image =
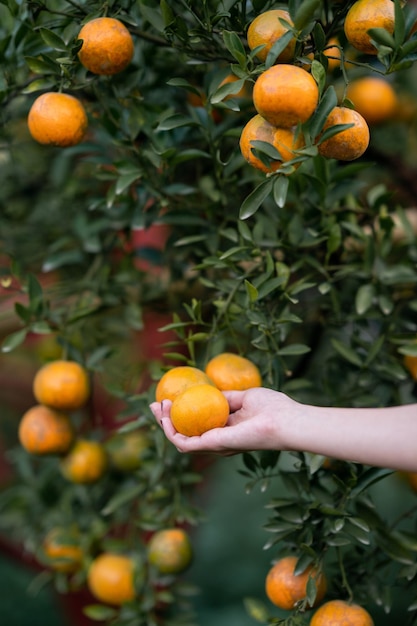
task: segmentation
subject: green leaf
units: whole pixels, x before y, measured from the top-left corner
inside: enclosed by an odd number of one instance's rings
[[[362,492],[367,489],[372,485],[382,480],[393,473],[393,470],[381,468],[376,468],[372,467],[365,471],[359,478],[357,483],[353,489],[352,488],[351,497],[355,498]]]
[[[276,61],[279,56],[294,37],[293,31],[288,30],[273,44],[269,51],[265,60],[265,68],[267,69],[273,65]]]
[[[294,16],[292,16],[294,25],[297,30],[301,30],[305,28],[312,20],[316,11],[319,7],[321,3],[321,0],[305,0],[301,2]]]
[[[279,208],[283,208],[286,202],[289,185],[289,180],[287,176],[283,175],[278,175],[280,176],[276,176],[273,185],[273,196],[275,202]]]
[[[55,32],[44,27],[38,29],[42,38],[47,45],[52,48],[59,51],[67,51],[68,47],[65,43]]]
[[[161,13],[164,23],[165,27],[169,26],[170,25],[174,22],[175,18],[175,16],[171,8],[166,0],[160,0],[160,3]]]
[[[316,81],[318,85],[320,94],[322,94],[324,90],[327,80],[327,75],[326,70],[322,64],[318,60],[313,60],[311,66],[311,73],[313,77]]]
[[[373,41],[380,45],[385,46],[391,49],[395,49],[396,45],[393,37],[386,29],[382,28],[372,28],[367,31]]]
[[[24,342],[27,335],[28,329],[21,329],[9,335],[4,339],[2,343],[1,350],[4,354],[10,352]]]
[[[270,194],[272,190],[273,186],[273,180],[269,178],[258,185],[245,199],[240,207],[239,218],[243,220],[247,219],[256,213],[256,212],[265,200]]]
[[[36,57],[26,56],[25,60],[30,70],[35,73],[40,74],[49,74],[54,73],[59,74],[59,66],[53,63],[45,61],[44,59]]]
[[[346,360],[352,364],[358,367],[362,367],[363,364],[361,359],[357,353],[351,348],[337,339],[332,339],[331,342],[336,351]]]
[[[369,310],[372,305],[375,294],[375,287],[371,284],[366,284],[361,286],[358,290],[356,294],[355,301],[355,308],[358,315],[363,315]]]
[[[394,38],[395,44],[397,48],[404,42],[406,31],[405,17],[404,12],[402,8],[400,0],[394,0],[394,22],[395,26],[394,31]]]
[[[43,293],[41,284],[33,274],[30,274],[28,278],[28,294],[31,307],[32,309],[32,303],[35,307],[43,298]]]
[[[244,282],[247,294],[251,303],[253,303],[257,300],[258,296],[258,291],[256,287],[251,283],[247,280],[244,281]]]
[[[165,131],[174,129],[185,126],[194,126],[198,125],[191,117],[178,114],[174,114],[159,123],[155,131]]]
[[[145,2],[141,1],[139,6],[143,16],[145,20],[146,20],[159,32],[163,33],[165,29],[165,24],[162,15],[158,9],[152,8],[146,5]]]
[[[108,606],[97,604],[91,604],[93,605],[88,605],[83,608],[83,612],[86,616],[92,620],[102,622],[114,619],[117,614],[117,610]]]
[[[118,178],[115,188],[116,195],[120,195],[129,187],[143,175],[141,170],[136,171],[128,174],[124,174]]]
[[[258,622],[262,624],[266,624],[268,620],[269,616],[269,611],[264,603],[263,603],[257,599],[251,598],[245,598],[243,600],[246,611],[251,618]]]
[[[54,86],[54,82],[52,79],[43,78],[37,79],[33,81],[25,88],[20,91],[24,94],[29,94],[37,91],[41,91],[50,90]]]
[[[314,141],[321,131],[329,114],[338,103],[336,92],[334,86],[332,85],[327,88],[322,97],[319,104],[308,125],[311,138]]]
[[[304,344],[294,343],[283,347],[279,349],[277,353],[281,356],[292,356],[305,354],[311,351],[310,347]]]
[[[245,49],[242,42],[240,38],[236,32],[224,30],[222,34],[224,42],[226,47],[241,67],[245,67],[246,63],[246,54]]]

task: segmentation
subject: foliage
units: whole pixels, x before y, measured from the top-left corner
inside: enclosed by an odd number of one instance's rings
[[[53,575],[60,591],[84,586],[87,565],[98,550],[120,546],[136,556],[140,601],[115,609],[98,605],[86,608],[89,617],[123,625],[195,624],[187,598],[194,591],[181,579],[160,580],[146,561],[147,533],[174,524],[197,525],[203,516],[193,503],[193,491],[202,474],[193,459],[181,457],[166,441],[147,410],[162,370],[178,362],[201,366],[226,348],[248,356],[259,366],[265,386],[283,390],[299,400],[336,406],[380,406],[415,401],[415,391],[402,355],[415,353],[416,322],[417,244],[406,210],[415,193],[413,170],[415,115],[371,130],[371,147],[362,159],[347,166],[318,156],[316,143],[327,116],[353,77],[372,72],[388,76],[399,92],[414,98],[413,73],[417,47],[412,7],[396,2],[396,33],[371,32],[379,53],[373,58],[359,56],[346,65],[343,20],[352,2],[288,1],[297,41],[297,63],[309,64],[320,89],[320,103],[312,119],[301,128],[307,142],[294,161],[268,177],[249,167],[237,150],[242,127],[253,114],[250,89],[259,74],[273,63],[288,39],[274,46],[263,65],[247,49],[245,33],[251,19],[276,5],[270,1],[210,0],[94,2],[57,0],[26,3],[9,0],[0,3],[1,197],[0,229],[5,310],[13,304],[13,328],[2,340],[5,354],[26,343],[30,337],[54,333],[66,356],[79,361],[124,405],[116,419],[149,430],[152,442],[142,467],[127,476],[112,470],[95,486],[69,485],[57,470],[58,459],[33,459],[18,448],[12,454],[19,480],[0,495],[1,523],[36,554],[46,528],[75,521],[82,531],[86,560],[84,569],[73,576]],[[375,481],[386,480],[387,471],[350,464],[325,465],[323,457],[273,453],[244,455],[243,471],[251,487],[273,488],[277,475],[282,482],[278,495],[271,497],[268,548],[297,550],[301,568],[324,559],[333,572],[332,592],[390,608],[389,588],[396,583],[410,588],[410,624],[417,621],[412,584],[416,580],[416,544],[411,531],[387,525],[368,493]],[[65,150],[37,145],[28,134],[25,118],[35,97],[46,90],[71,92],[83,101],[89,116],[89,131],[83,143]],[[79,64],[77,34],[85,21],[106,14],[124,21],[135,40],[135,54],[131,64],[120,76],[92,76]],[[164,353],[123,363],[124,351],[146,327],[146,318],[167,311],[170,319],[158,329],[168,339]],[[248,612],[261,623],[306,623],[302,610],[284,618],[271,616],[261,602],[247,600]],[[80,429],[104,440],[105,430],[91,407],[75,416]],[[328,73],[325,46],[336,33],[340,37],[341,67]],[[255,152],[267,162],[280,157],[272,148],[258,143]],[[156,245],[145,238],[150,232],[165,233]],[[232,72],[238,81],[221,83]],[[246,84],[248,97],[236,96]]]

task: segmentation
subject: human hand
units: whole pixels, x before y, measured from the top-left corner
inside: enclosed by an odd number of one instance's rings
[[[167,438],[173,443],[180,452],[210,452],[225,456],[245,451],[268,449],[284,449],[283,427],[298,404],[284,394],[265,388],[254,388],[244,391],[231,391],[223,392],[229,404],[230,414],[225,427],[212,429],[199,436],[187,437],[176,431],[170,418],[171,401],[165,399],[162,403],[154,402],[149,406],[156,419],[161,425]]]

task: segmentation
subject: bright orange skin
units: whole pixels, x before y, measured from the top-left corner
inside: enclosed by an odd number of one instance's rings
[[[390,0],[357,0],[349,10],[346,16],[344,24],[344,30],[347,39],[352,46],[363,53],[373,55],[377,55],[377,50],[371,42],[371,38],[367,31],[372,28],[382,28],[386,30],[391,34],[394,32],[395,21],[394,8],[394,3]]]
[[[397,112],[398,104],[398,98],[396,93],[391,85],[387,80],[377,77],[363,77],[351,82],[348,86],[346,92],[346,96],[353,104],[355,108],[364,118],[368,124],[372,125],[379,124],[393,118]]]
[[[53,408],[60,410],[75,410],[81,408],[86,402],[90,393],[90,387],[88,375],[85,369],[77,363],[72,361],[57,360],[48,363],[39,369],[34,378],[33,385],[33,392],[38,402]]]
[[[257,366],[251,361],[245,357],[232,353],[225,352],[215,356],[208,362],[205,369],[206,373],[218,388],[223,391],[230,390],[245,390],[254,387],[258,387],[262,385],[262,381],[260,372]]]
[[[183,529],[175,528],[158,531],[152,535],[148,545],[148,561],[162,574],[178,574],[184,571],[191,563],[193,554],[191,541],[188,534]]]
[[[83,551],[79,544],[80,540],[79,533],[71,529],[59,528],[53,528],[46,536],[43,543],[43,552],[47,558],[49,567],[56,571],[70,573],[77,571],[81,568],[84,555]]]
[[[87,115],[83,106],[79,100],[71,95],[62,93],[48,92],[38,97],[32,105],[28,115],[28,125],[29,131],[34,140],[41,144],[58,146],[59,147],[67,147],[76,145],[81,142],[87,129],[88,123]]]
[[[164,373],[157,385],[155,392],[155,398],[158,403],[165,399],[172,401],[181,393],[191,386],[204,383],[210,384],[211,382],[207,375],[201,370],[195,367],[187,366],[178,366]]]
[[[134,584],[134,564],[131,558],[123,555],[108,553],[101,553],[91,564],[88,572],[87,579],[88,588],[97,600],[109,604],[117,606],[135,599],[136,594]]]
[[[413,379],[417,381],[417,357],[415,356],[409,355],[405,355],[404,360],[404,365],[406,368],[410,373]]]
[[[134,52],[134,44],[131,36],[127,28],[118,20],[114,18],[104,17],[91,20],[82,27],[78,35],[78,39],[83,39],[83,44],[78,53],[79,60],[84,67],[91,72],[98,75],[114,75],[124,70],[131,62]]]
[[[296,603],[304,599],[306,595],[306,588],[309,577],[314,575],[314,570],[312,566],[308,567],[304,572],[298,575],[293,574],[298,559],[294,556],[288,556],[280,559],[269,571],[266,578],[265,585],[266,595],[273,604],[284,610],[293,610]],[[316,600],[314,606],[318,604],[323,598],[327,589],[327,583],[324,574],[319,574],[316,580],[317,590]]]
[[[295,128],[288,129],[274,126],[268,122],[258,114],[251,118],[243,129],[240,138],[239,144],[241,152],[246,161],[253,167],[267,173],[276,171],[281,168],[282,163],[293,159],[296,155],[295,151],[304,146],[304,141],[301,133],[296,136]],[[269,167],[253,154],[252,149],[252,141],[256,140],[262,141],[272,144],[279,152],[284,161],[273,161]],[[297,163],[294,167],[298,167],[301,163]]]
[[[78,439],[68,453],[61,460],[61,470],[63,474],[69,481],[80,484],[93,483],[100,479],[106,470],[108,465],[108,458],[104,446],[98,442],[82,439]]]
[[[318,145],[318,150],[321,155],[330,158],[334,158],[343,161],[350,161],[358,158],[363,155],[369,145],[370,137],[369,128],[365,120],[357,111],[344,107],[335,107],[329,115],[323,127],[323,131],[333,126],[341,124],[353,124],[355,125],[334,135],[330,138]]]
[[[327,602],[317,609],[310,622],[310,626],[374,626],[374,623],[369,613],[359,605],[339,600],[332,600]]]
[[[222,392],[213,385],[205,384],[199,384],[188,388],[173,401],[170,414],[172,422],[176,430],[182,434],[188,436],[198,436],[211,429],[225,426],[229,416],[229,405]]]
[[[253,90],[253,100],[256,111],[272,125],[285,128],[290,128],[300,123],[306,122],[314,112],[317,106],[319,98],[319,90],[316,82],[309,72],[299,67],[287,64],[279,64],[271,67],[260,75],[255,83]]]
[[[20,443],[29,453],[37,455],[57,455],[64,454],[68,451],[74,440],[75,432],[72,423],[68,416],[55,410],[42,405],[36,405],[25,412],[19,424],[18,435]]]
[[[280,22],[280,18],[292,25],[292,21],[288,12],[281,9],[273,9],[260,14],[253,20],[249,26],[247,33],[247,41],[250,51],[261,45],[265,46],[260,51],[255,54],[260,61],[264,62],[270,50],[276,41],[277,41],[289,30]],[[294,57],[296,42],[294,37],[277,58],[276,62],[286,63],[291,61]]]

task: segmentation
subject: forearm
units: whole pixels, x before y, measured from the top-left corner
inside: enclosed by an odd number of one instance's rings
[[[295,413],[286,425],[286,447],[293,450],[306,451],[340,459],[378,466],[411,471],[417,471],[417,404],[386,408],[349,409],[341,408],[316,407],[298,404]]]

